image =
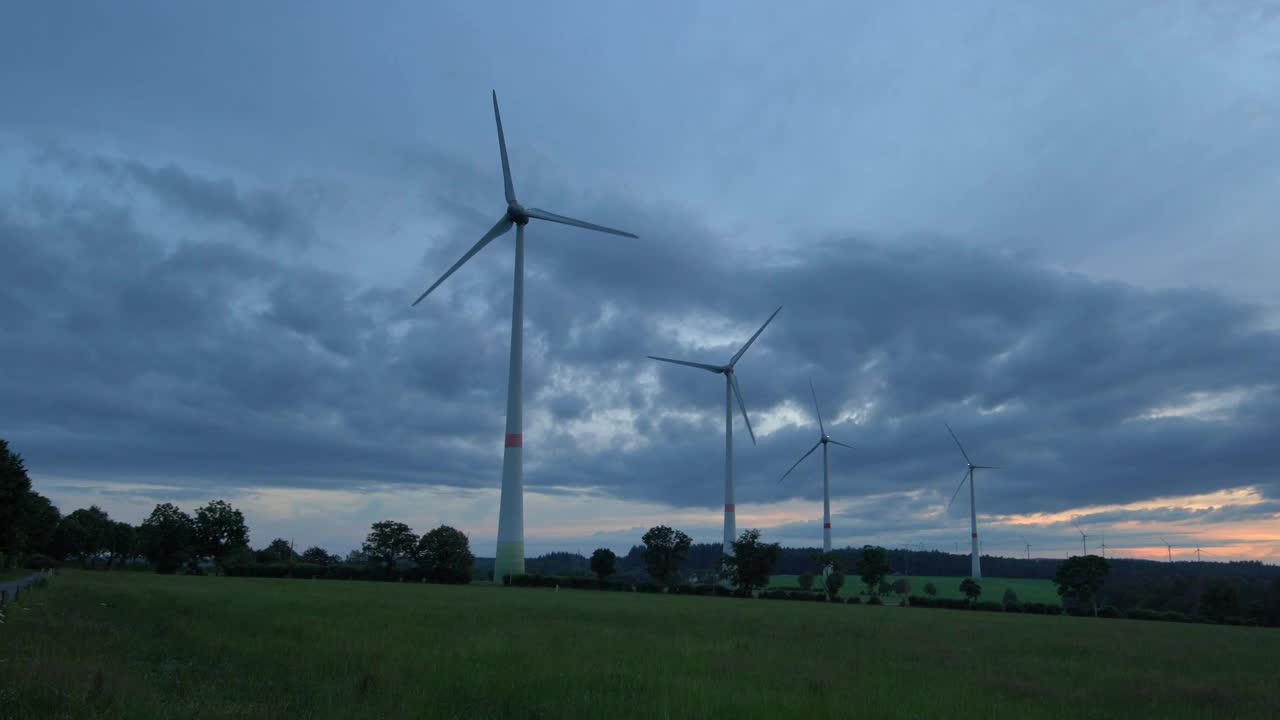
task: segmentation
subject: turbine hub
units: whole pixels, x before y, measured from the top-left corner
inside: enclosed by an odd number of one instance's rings
[[[529,221],[529,216],[525,213],[524,208],[517,203],[513,203],[508,206],[507,214],[510,220],[518,225],[523,226],[527,225]]]

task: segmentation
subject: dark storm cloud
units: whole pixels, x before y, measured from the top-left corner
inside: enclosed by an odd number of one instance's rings
[[[44,161],[54,163],[73,173],[91,170],[118,181],[130,182],[152,195],[160,202],[183,213],[196,224],[230,222],[252,231],[265,240],[286,240],[299,244],[311,242],[314,231],[292,202],[280,191],[243,188],[229,178],[213,178],[198,174],[169,163],[154,166],[137,160],[83,154],[62,146],[50,146],[41,154]]]
[[[936,237],[785,239],[785,258],[744,250],[685,210],[570,192],[537,182],[529,184],[530,204],[636,231],[640,241],[602,236],[541,222],[529,227],[526,311],[526,481],[531,487],[592,486],[612,495],[707,507],[720,504],[723,467],[723,380],[695,369],[654,364],[646,353],[723,363],[779,303],[785,309],[738,365],[743,392],[758,426],[766,410],[788,399],[808,408],[807,379],[818,387],[831,434],[858,449],[831,454],[836,496],[926,488],[934,491],[897,510],[905,515],[948,499],[964,467],[941,423],[950,421],[976,461],[1008,468],[978,475],[980,508],[992,512],[1034,512],[1255,484],[1273,499],[1280,456],[1273,435],[1280,413],[1274,370],[1280,343],[1252,308],[1200,290],[1148,291],[1049,270],[1026,258]],[[510,237],[497,241],[421,306],[407,307],[419,289],[365,286],[343,271],[273,260],[251,244],[157,238],[127,196],[61,198],[54,189],[32,188],[0,205],[0,240],[8,254],[0,338],[10,349],[0,381],[0,426],[40,472],[209,486],[271,485],[349,487],[375,482],[497,487],[504,407],[510,306]],[[816,438],[816,427],[785,428],[752,444],[736,425],[739,501],[750,504],[792,496],[820,498],[818,457],[780,487],[776,479]],[[445,217],[458,229],[421,260],[421,276],[433,278],[472,244],[488,223],[468,212]],[[1152,409],[1185,404],[1190,393],[1245,392],[1230,422],[1180,417],[1144,418]],[[705,319],[734,330],[717,348],[685,348],[666,328]],[[839,414],[864,407],[860,424],[834,423]],[[660,381],[654,393],[636,383],[649,371]],[[574,436],[569,421],[604,434]],[[447,200],[454,194],[435,183],[428,190]],[[635,414],[634,428],[609,414]],[[881,504],[872,512],[883,520],[894,510]],[[213,216],[192,213],[192,222],[218,222]],[[106,182],[85,170],[82,181]]]

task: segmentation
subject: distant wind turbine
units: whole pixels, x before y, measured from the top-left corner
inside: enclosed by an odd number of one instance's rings
[[[1160,538],[1162,543],[1166,544],[1168,553],[1168,562],[1172,562],[1171,548],[1171,544],[1167,542],[1164,538]]]
[[[1102,557],[1105,558],[1106,556],[1106,552],[1107,546],[1105,542],[1105,534],[1100,534],[1101,540],[1100,548],[1102,552]]]
[[[524,572],[522,437],[522,386],[524,270],[524,229],[530,219],[537,219],[630,238],[638,238],[632,233],[582,221],[535,208],[524,208],[517,200],[513,185],[508,156],[495,90],[492,97],[503,174],[506,211],[484,236],[411,304],[415,306],[488,244],[511,229],[516,227],[512,319],[503,470],[494,579]]]
[[[825,553],[832,553],[831,525],[829,491],[828,445],[833,444],[852,449],[852,446],[834,440],[827,434],[821,417],[819,405],[813,385],[810,380],[811,392],[815,407],[815,411],[820,427],[820,436],[817,442],[780,478],[779,484],[789,475],[811,454],[822,445],[823,471],[823,548]],[[829,565],[824,568],[824,575],[828,575],[831,570]]]
[[[1080,533],[1082,537],[1082,554],[1087,556],[1089,554],[1087,550],[1087,536],[1081,528],[1072,519],[1072,523]]]
[[[973,464],[953,430],[948,425],[944,423],[961,452],[967,464],[967,470],[948,505],[949,509],[967,480],[970,488],[971,514],[971,577],[976,580],[981,579],[980,560],[980,551],[976,520],[976,496],[974,486],[975,469],[1000,469],[995,466],[986,466]]]
[[[654,360],[702,369],[725,377],[725,487],[723,553],[727,555],[733,555],[732,543],[735,539],[736,531],[733,474],[733,401],[735,397],[753,443],[755,439],[735,374],[735,365],[747,350],[782,309],[780,305],[741,348],[732,357],[726,365],[714,365],[653,356],[647,356]]]
[[[1025,535],[1019,535],[1025,544],[1026,552],[1026,559],[1030,561],[1030,552],[1031,546]]]

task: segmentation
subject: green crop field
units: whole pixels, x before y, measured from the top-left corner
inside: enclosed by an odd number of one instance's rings
[[[354,582],[158,576],[138,573],[66,572],[47,588],[24,594],[25,610],[8,606],[8,623],[0,626],[0,719],[55,718],[656,718],[902,717],[907,718],[1280,718],[1280,696],[1273,689],[1280,658],[1280,633],[1272,629],[615,592]]]
[[[998,578],[983,578],[980,583],[982,590],[981,600],[1000,602],[1006,589],[1013,588],[1020,602],[1036,602],[1060,605],[1061,599],[1053,582],[1048,580]],[[912,594],[925,596],[925,585],[932,582],[937,586],[938,597],[961,598],[965,596],[959,591],[960,577],[908,576]],[[799,588],[796,575],[775,575],[770,578],[770,588]],[[847,595],[866,590],[856,575],[847,575],[841,593]],[[815,575],[814,588],[821,588],[821,575]],[[886,579],[891,583],[902,576],[893,576]]]

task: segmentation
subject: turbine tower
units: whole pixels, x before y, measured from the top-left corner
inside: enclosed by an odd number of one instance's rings
[[[824,553],[832,553],[829,482],[828,445],[833,444],[852,449],[852,446],[833,440],[825,431],[825,427],[822,421],[819,405],[813,385],[810,380],[811,392],[815,406],[815,411],[820,427],[820,437],[813,447],[804,454],[780,479],[779,484],[821,445],[823,449],[823,544]],[[824,567],[824,576],[830,575],[830,564]]]
[[[646,356],[654,360],[702,369],[725,377],[725,475],[723,552],[727,555],[733,554],[732,544],[736,537],[733,473],[733,422],[732,405],[735,397],[753,443],[755,444],[754,433],[748,418],[735,373],[736,364],[747,350],[782,309],[780,305],[764,323],[725,365],[714,365],[673,359],[655,356]]]
[[[961,452],[967,465],[967,470],[948,505],[949,510],[967,480],[970,488],[971,514],[971,577],[976,580],[981,579],[979,543],[976,520],[976,504],[974,484],[975,469],[1000,469],[994,466],[986,466],[973,464],[953,430],[948,425],[944,423]]]
[[[1168,553],[1168,562],[1172,562],[1171,548],[1171,544],[1167,542],[1164,538],[1161,538],[1162,543],[1166,544]]]
[[[1025,535],[1020,535],[1020,536],[1024,542],[1026,551],[1026,559],[1030,561],[1030,552],[1031,546]]]
[[[1082,555],[1086,556],[1089,554],[1087,550],[1087,536],[1081,528],[1072,519],[1072,523],[1080,533],[1082,538]]]
[[[524,208],[516,199],[496,94],[494,90],[492,97],[503,175],[506,209],[501,217],[483,237],[411,304],[416,306],[464,264],[491,242],[515,227],[514,282],[504,455],[494,579],[498,580],[507,575],[524,573],[524,566],[522,432],[522,383],[524,284],[524,231],[530,219],[538,219],[630,238],[638,238],[634,234],[559,215],[535,208]]]

